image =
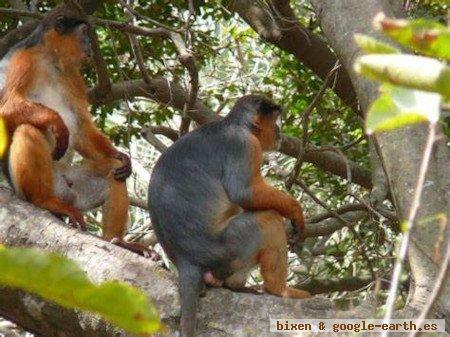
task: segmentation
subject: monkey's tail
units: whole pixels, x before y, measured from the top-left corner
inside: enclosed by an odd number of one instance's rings
[[[204,285],[203,276],[203,272],[200,267],[193,265],[190,263],[178,264],[179,278],[179,288],[181,303],[181,337],[194,337],[196,329],[198,304],[201,290]]]

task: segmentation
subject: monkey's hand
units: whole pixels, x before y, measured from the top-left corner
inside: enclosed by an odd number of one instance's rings
[[[56,145],[53,151],[52,156],[54,160],[58,160],[63,157],[67,150],[69,145],[69,138],[70,134],[68,129],[61,118],[59,116],[55,120],[51,127],[51,130],[55,138]]]
[[[132,171],[132,166],[130,157],[126,154],[121,152],[118,152],[114,157],[114,158],[119,160],[122,162],[122,166],[114,170],[114,179],[120,181],[124,181],[131,175]]]
[[[301,235],[304,231],[305,227],[305,223],[302,209],[298,202],[294,199],[293,200],[294,203],[292,209],[292,214],[289,218],[291,219],[292,223],[292,224],[296,226]]]

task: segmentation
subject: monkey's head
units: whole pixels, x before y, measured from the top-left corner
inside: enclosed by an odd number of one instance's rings
[[[259,141],[263,150],[266,151],[274,150],[278,149],[281,143],[280,130],[279,124],[282,108],[270,100],[260,95],[248,95],[239,99],[236,103],[227,117],[227,119],[234,123],[244,126],[250,130],[256,137]]]
[[[66,63],[78,65],[91,56],[92,52],[88,31],[89,27],[87,22],[74,12],[64,7],[60,7],[48,13],[41,23],[42,37],[41,42],[44,46],[53,56]]]

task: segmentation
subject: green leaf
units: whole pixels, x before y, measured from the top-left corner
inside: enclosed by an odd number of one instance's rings
[[[407,89],[400,87],[384,84],[381,88],[382,93],[378,99],[373,102],[369,109],[366,120],[366,129],[368,134],[378,131],[386,131],[402,127],[409,124],[421,122],[428,120],[435,123],[439,118],[441,95],[415,90]]]
[[[8,135],[7,131],[6,126],[2,118],[0,118],[0,159],[2,158],[6,150],[8,141]]]
[[[125,283],[119,282],[107,282],[97,285],[90,282],[83,271],[73,262],[57,254],[29,248],[2,248],[0,250],[0,284],[11,287],[18,288],[38,295],[65,307],[74,308],[85,310],[98,314],[109,321],[131,333],[147,335],[162,329],[157,312],[144,292]]]
[[[419,56],[399,54],[375,54],[373,55],[365,55],[358,58],[355,63],[354,67],[355,71],[371,79],[387,82],[394,84],[424,91],[436,92],[441,94],[446,97],[450,97],[450,68],[443,63],[431,58]]]
[[[450,30],[445,26],[438,22],[422,18],[413,20],[395,19],[387,18],[382,14],[375,17],[374,26],[381,30],[387,35],[396,41],[401,45],[423,54],[445,59],[450,61]]]
[[[354,38],[358,46],[365,52],[369,54],[375,54],[373,53],[384,54],[396,54],[401,52],[399,50],[385,43],[379,41],[367,35],[359,34],[355,34]]]

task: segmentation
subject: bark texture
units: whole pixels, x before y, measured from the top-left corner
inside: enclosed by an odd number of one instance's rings
[[[8,190],[0,188],[0,242],[9,246],[32,246],[60,253],[76,261],[93,281],[120,280],[128,282],[144,290],[157,306],[163,321],[167,326],[167,336],[173,336],[178,329],[179,309],[179,299],[174,275],[159,267],[155,263],[87,234],[63,225],[50,214],[16,198]],[[222,289],[210,289],[202,299],[199,315],[199,336],[274,336],[268,329],[270,317],[290,318],[309,317],[335,317],[337,313],[330,301],[322,297],[305,300],[284,299],[269,295],[260,295],[237,293]],[[94,316],[76,311],[62,308],[32,295],[8,288],[0,288],[0,315],[41,336],[50,337],[79,337],[128,336],[124,333],[116,331],[108,324]]]
[[[410,293],[409,306],[413,308],[420,308],[427,300],[435,282],[437,272],[449,243],[450,231],[450,156],[446,137],[438,130],[439,137],[435,144],[425,183],[419,211],[412,234],[408,255],[413,279],[415,286]],[[319,17],[324,32],[339,58],[349,73],[363,111],[365,111],[378,94],[378,84],[361,78],[353,70],[353,62],[361,54],[352,37],[356,33],[367,34],[380,39],[385,39],[369,24],[377,13],[383,11],[388,16],[394,16],[400,9],[391,7],[391,1],[379,0],[347,0],[337,1],[311,0],[315,10]],[[413,194],[427,136],[427,127],[423,125],[414,125],[391,132],[379,134],[376,138],[380,145],[398,213],[401,219],[406,219],[413,198]],[[444,317],[450,322],[450,283],[448,275],[435,307],[437,314]]]

